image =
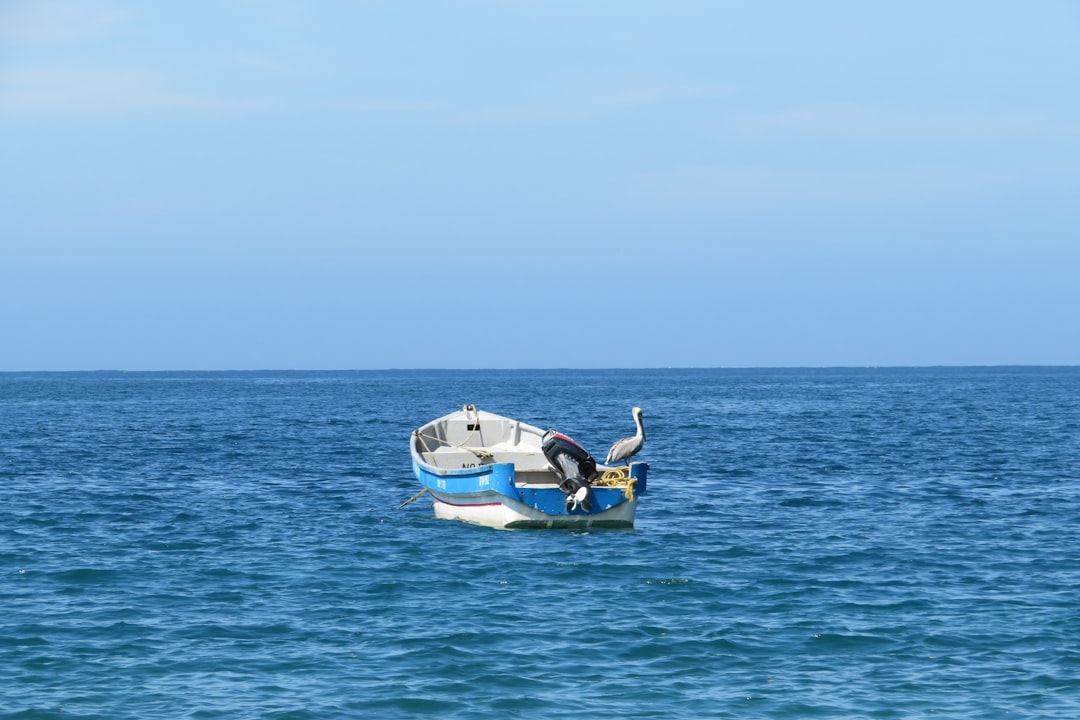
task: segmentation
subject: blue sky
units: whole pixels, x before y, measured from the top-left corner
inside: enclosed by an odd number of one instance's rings
[[[174,3],[112,0],[0,0],[0,370],[463,368],[1024,364],[1080,364],[1080,2],[1013,2],[694,2],[447,0],[442,2],[237,0]]]

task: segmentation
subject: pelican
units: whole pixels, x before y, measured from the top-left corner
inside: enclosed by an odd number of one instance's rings
[[[642,411],[641,407],[633,407],[632,412],[637,428],[636,434],[631,437],[626,437],[615,442],[607,454],[605,464],[624,461],[628,464],[631,458],[642,450],[645,439],[645,432],[643,422]]]

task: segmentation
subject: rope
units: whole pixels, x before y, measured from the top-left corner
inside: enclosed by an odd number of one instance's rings
[[[590,484],[595,487],[620,487],[625,486],[625,494],[628,501],[634,500],[634,489],[636,485],[637,479],[629,477],[629,466],[622,466],[607,470],[596,480]]]
[[[629,478],[629,470],[628,466],[623,466],[609,469],[604,472],[599,479],[590,483],[595,486],[615,486],[624,484]]]
[[[426,453],[432,454],[433,452],[427,443],[426,438],[438,442],[437,448],[444,445],[467,451],[475,455],[481,460],[495,457],[491,453],[483,449],[467,447],[466,445],[479,431],[479,417],[475,405],[469,404],[461,408],[465,413],[466,421],[472,420],[472,430],[461,444],[453,444],[437,436],[429,435],[416,430],[412,433],[420,440]]]

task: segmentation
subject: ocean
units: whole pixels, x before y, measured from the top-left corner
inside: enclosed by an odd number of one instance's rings
[[[0,373],[0,719],[307,718],[1080,718],[1080,368],[974,368],[94,373]],[[633,433],[632,405],[644,408],[650,492],[641,499],[634,531],[501,531],[434,519],[428,497],[398,508],[420,488],[411,473],[408,443],[411,430],[466,403],[570,435],[601,459],[612,441]]]

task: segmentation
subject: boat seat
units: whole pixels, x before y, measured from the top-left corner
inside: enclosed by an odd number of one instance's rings
[[[424,452],[423,456],[429,460],[434,466],[446,469],[456,469],[477,466],[484,463],[484,459],[476,454],[463,449],[443,446],[431,452]]]
[[[464,449],[446,446],[442,446],[434,451],[423,453],[424,457],[436,467],[447,469],[457,469],[478,466],[492,462],[490,459],[481,457]],[[514,463],[516,471],[520,472],[537,471],[547,471],[549,467],[545,456],[535,453],[500,452],[496,450],[493,454],[495,463]]]

